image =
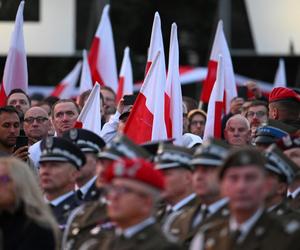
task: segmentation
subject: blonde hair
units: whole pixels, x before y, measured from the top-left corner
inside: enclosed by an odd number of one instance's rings
[[[15,188],[16,200],[16,206],[23,204],[25,214],[31,219],[41,226],[48,228],[52,230],[55,236],[56,240],[58,239],[58,226],[49,208],[46,204],[43,199],[42,193],[37,182],[36,178],[30,170],[28,165],[22,161],[12,157],[0,157],[0,164],[6,166],[14,183]]]

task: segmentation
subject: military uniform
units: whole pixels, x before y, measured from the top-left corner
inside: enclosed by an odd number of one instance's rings
[[[289,202],[285,200],[276,206],[268,210],[268,211],[271,215],[276,217],[280,220],[285,224],[287,224],[293,221],[297,221],[300,222],[300,212],[296,210],[292,209],[288,203]]]
[[[102,237],[102,232],[112,227],[112,225],[109,220],[107,216],[106,209],[106,203],[103,200],[88,202],[79,207],[71,214],[65,231],[63,237],[62,249],[66,250],[77,249],[92,249],[99,245],[101,241]]]
[[[288,202],[291,208],[296,210],[300,212],[300,192],[297,192],[299,193],[295,196],[296,197],[290,198]]]
[[[200,250],[204,249],[208,250],[284,250],[299,249],[299,234],[299,223],[297,224],[292,223],[284,226],[277,220],[266,213],[264,211],[250,229],[246,235],[241,234],[238,232],[234,232],[230,230],[229,219],[224,219],[216,220],[206,225],[195,237],[190,248],[192,250]]]
[[[126,236],[122,235],[118,235],[112,230],[110,234],[106,235],[106,237],[101,243],[98,250],[136,250],[140,249],[147,250],[175,250],[180,249],[179,246],[169,242],[167,240],[163,235],[157,224],[152,223],[136,233],[132,236],[127,238]]]

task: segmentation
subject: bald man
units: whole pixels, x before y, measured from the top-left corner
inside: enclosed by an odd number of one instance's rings
[[[239,114],[233,116],[227,121],[224,133],[225,138],[228,143],[232,146],[241,147],[239,146],[244,146],[250,143],[250,136],[251,134],[249,121],[243,116]]]
[[[40,140],[46,137],[47,137],[49,129],[51,128],[51,124],[47,113],[43,108],[39,107],[33,107],[26,111],[24,118],[24,130],[27,137],[28,137],[29,145],[31,145]]]

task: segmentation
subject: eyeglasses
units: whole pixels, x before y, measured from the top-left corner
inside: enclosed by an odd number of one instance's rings
[[[108,195],[113,193],[117,195],[131,194],[135,194],[140,196],[145,197],[148,195],[144,193],[133,189],[128,187],[122,186],[116,186],[110,185],[105,188],[106,192]]]
[[[10,176],[6,175],[0,175],[0,184],[8,184],[8,183],[12,181],[10,180],[12,180]]]
[[[24,123],[25,122],[29,124],[33,124],[35,120],[40,124],[43,123],[43,122],[48,120],[48,118],[40,116],[36,117],[29,117],[24,119]]]
[[[191,121],[191,123],[190,124],[194,126],[198,124],[200,124],[200,126],[201,126],[205,125],[205,121]]]
[[[262,111],[252,112],[254,111],[248,111],[247,113],[247,117],[251,118],[255,116],[253,115],[255,115],[260,118],[263,118],[261,117],[266,116],[266,112]]]

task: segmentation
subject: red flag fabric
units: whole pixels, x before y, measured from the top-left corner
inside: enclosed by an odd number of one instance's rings
[[[218,65],[218,56],[222,55],[224,64],[225,90],[224,99],[226,96],[226,100],[224,104],[225,109],[226,113],[229,113],[230,103],[233,98],[237,96],[237,92],[235,78],[230,54],[226,39],[224,34],[223,27],[223,23],[220,19],[214,40],[209,62],[208,65],[208,71],[206,79],[204,82],[200,98],[200,102],[206,104],[208,103],[210,98],[213,87],[216,81],[216,73]]]
[[[138,144],[153,140],[161,140],[167,138],[164,115],[164,97],[165,85],[166,79],[165,70],[163,66],[163,61],[159,51],[151,65],[140,91],[131,111],[128,119],[125,126],[124,130],[124,134],[128,136],[132,140]]]
[[[25,1],[21,1],[20,5],[19,5],[15,21],[15,25],[14,30],[12,34],[10,47],[8,53],[6,60],[4,71],[3,78],[0,90],[0,106],[6,106],[7,97],[12,90],[17,88],[22,90],[27,93],[28,91],[28,79],[27,62],[24,42],[23,27],[23,13]]]
[[[51,96],[53,96],[57,97],[61,99],[67,99],[72,98],[72,93],[73,95],[76,85],[76,84],[78,81],[81,70],[82,65],[82,61],[79,61],[68,75],[58,84],[57,85],[51,94]]]
[[[92,43],[89,55],[89,61],[93,82],[97,82],[103,85],[111,87],[116,93],[117,90],[118,81],[117,72],[116,61],[113,36],[111,24],[109,16],[109,10],[110,6],[106,5],[103,10],[102,16]]]
[[[100,102],[100,84],[96,83],[93,88],[86,102],[77,119],[75,126],[77,128],[83,128],[91,131],[99,135],[101,130],[101,123]]]
[[[225,69],[224,68],[223,58],[220,54],[218,62],[217,75],[216,81],[213,87],[213,88],[208,105],[207,118],[206,124],[205,127],[203,139],[205,140],[211,137],[217,138],[221,138],[222,122],[222,115],[224,96]]]
[[[183,116],[182,105],[182,96],[180,79],[179,72],[179,49],[177,33],[177,26],[174,22],[172,25],[171,32],[169,52],[168,72],[166,86],[165,104],[166,124],[167,133],[169,138],[175,138],[174,143],[178,144],[182,144]]]
[[[133,80],[132,67],[130,59],[129,51],[129,47],[126,47],[124,51],[124,54],[119,77],[119,82],[118,89],[116,97],[117,104],[124,95],[129,95],[133,94]]]

